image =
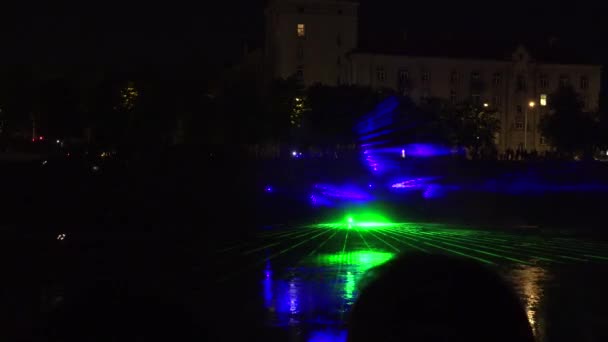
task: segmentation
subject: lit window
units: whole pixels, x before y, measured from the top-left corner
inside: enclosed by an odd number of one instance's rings
[[[297,36],[300,37],[305,37],[305,24],[297,24]]]
[[[545,94],[541,94],[540,97],[540,105],[542,106],[546,106],[547,104],[547,95]]]

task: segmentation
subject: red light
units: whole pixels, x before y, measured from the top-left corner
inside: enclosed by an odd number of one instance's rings
[[[34,138],[32,138],[32,142],[35,142],[37,140]]]
[[[39,140],[41,141],[44,140],[44,136],[39,136]]]

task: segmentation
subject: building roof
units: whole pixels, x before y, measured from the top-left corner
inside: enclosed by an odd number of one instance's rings
[[[419,57],[455,58],[462,59],[484,59],[506,61],[512,60],[512,55],[518,46],[523,46],[528,52],[532,59],[540,63],[571,64],[600,64],[594,57],[579,48],[572,48],[560,43],[555,38],[540,42],[530,41],[529,42],[500,40],[453,39],[449,37],[429,39],[408,39],[404,33],[400,39],[391,39],[383,36],[378,39],[362,40],[359,47],[353,53],[365,53]]]

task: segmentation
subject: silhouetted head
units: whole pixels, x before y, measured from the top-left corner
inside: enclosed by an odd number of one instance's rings
[[[350,342],[374,341],[504,341],[514,342],[535,340],[522,305],[513,290],[499,275],[480,264],[471,260],[439,255],[403,255],[369,271],[361,282],[361,293],[352,310],[351,315],[348,338]]]

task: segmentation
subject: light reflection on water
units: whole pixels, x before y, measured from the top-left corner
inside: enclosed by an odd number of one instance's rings
[[[381,251],[358,251],[320,255],[309,259],[298,267],[289,268],[284,277],[277,277],[275,271],[268,263],[262,274],[262,290],[269,324],[276,326],[298,326],[304,324],[311,326],[321,326],[324,330],[311,331],[310,341],[343,341],[345,337],[343,332],[345,315],[354,303],[358,294],[358,283],[367,270],[391,259],[395,254]],[[531,325],[539,341],[543,341],[542,324],[542,309],[544,297],[544,285],[549,276],[549,271],[543,267],[532,265],[514,265],[507,267],[503,274],[513,285],[521,298]],[[327,326],[336,328],[327,330]]]
[[[508,279],[512,282],[521,298],[525,308],[527,316],[536,336],[542,340],[543,333],[542,318],[542,308],[544,296],[544,286],[549,277],[549,272],[545,269],[539,266],[523,265],[517,265],[507,274]]]

